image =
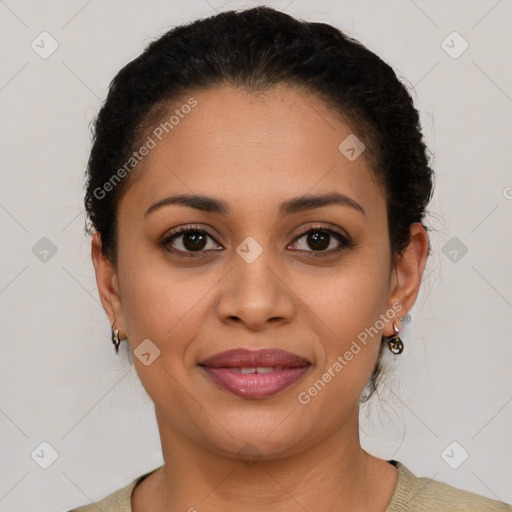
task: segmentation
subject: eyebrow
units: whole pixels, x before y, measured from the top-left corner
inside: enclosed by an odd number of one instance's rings
[[[362,206],[352,198],[343,194],[334,192],[332,193],[317,195],[306,195],[290,199],[283,202],[279,207],[279,211],[282,216],[288,215],[302,211],[334,204],[349,207],[365,215],[366,213]],[[185,194],[166,197],[152,204],[145,212],[144,217],[147,217],[151,213],[165,206],[172,205],[182,205],[202,211],[224,215],[229,214],[230,208],[225,201],[203,195]]]

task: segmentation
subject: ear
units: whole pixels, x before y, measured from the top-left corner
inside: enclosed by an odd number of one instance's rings
[[[119,338],[123,339],[127,338],[120,294],[117,272],[113,264],[103,253],[100,233],[96,230],[92,236],[91,249],[91,255],[95,271],[97,285],[101,302],[111,324],[115,321],[114,329],[119,328]]]
[[[428,236],[423,226],[418,222],[411,224],[410,231],[410,236],[408,244],[404,249],[395,267],[395,275],[393,280],[394,286],[388,302],[391,309],[394,303],[399,303],[401,307],[394,319],[396,325],[398,329],[402,330],[402,324],[398,317],[403,318],[412,308],[418,295],[422,277],[428,254]],[[395,334],[391,321],[386,326],[386,333],[382,332],[386,336],[390,336]]]

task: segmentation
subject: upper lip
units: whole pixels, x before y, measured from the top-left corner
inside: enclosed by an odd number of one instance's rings
[[[199,365],[219,368],[220,367],[235,367],[242,368],[265,367],[296,367],[309,366],[310,362],[306,359],[293,353],[277,349],[262,349],[258,350],[238,349],[233,349],[213,355],[202,362]]]

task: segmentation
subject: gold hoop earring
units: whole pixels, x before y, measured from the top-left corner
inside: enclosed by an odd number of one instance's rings
[[[112,329],[112,335],[111,337],[113,345],[114,343],[116,354],[119,354],[119,347],[121,339],[120,341],[119,337],[119,329],[114,329],[116,330]],[[114,326],[115,320],[115,318],[113,324],[112,322],[112,327]]]

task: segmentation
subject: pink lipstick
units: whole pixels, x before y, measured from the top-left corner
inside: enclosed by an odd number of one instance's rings
[[[298,381],[310,367],[311,363],[306,359],[292,353],[276,349],[264,349],[256,351],[241,349],[233,349],[210,357],[204,361],[200,365],[204,372],[218,385],[234,394],[247,399],[257,399],[269,397],[289,387]]]

